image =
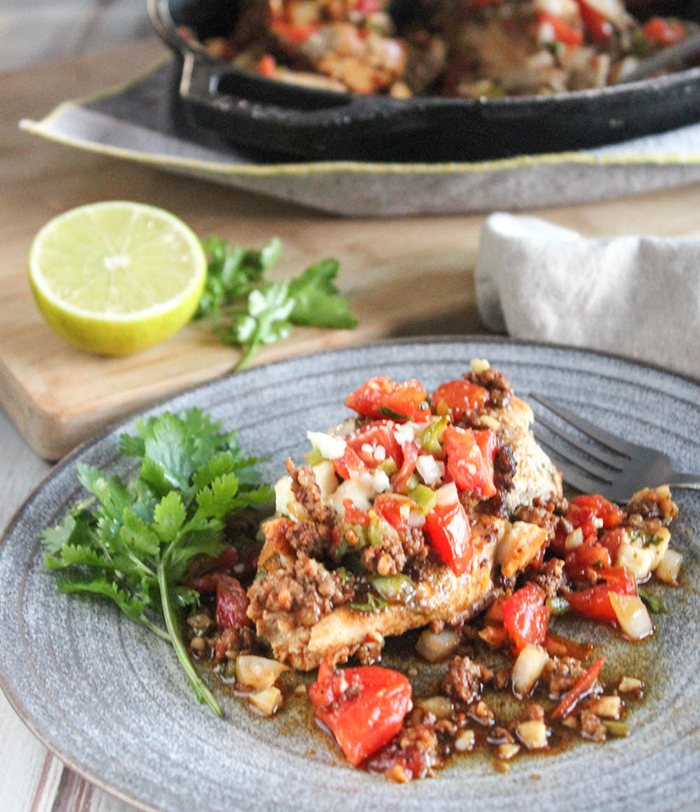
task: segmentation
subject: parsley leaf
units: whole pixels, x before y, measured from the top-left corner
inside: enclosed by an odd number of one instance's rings
[[[172,645],[199,701],[204,701],[220,716],[221,707],[194,668],[181,637],[178,620],[179,609],[198,606],[200,595],[186,584],[192,562],[199,556],[217,557],[225,548],[223,540],[226,520],[237,511],[272,500],[273,492],[267,485],[259,486],[253,467],[257,459],[243,457],[233,433],[222,433],[221,425],[195,408],[177,415],[169,413],[136,422],[137,435],[122,435],[119,445],[124,456],[140,459],[140,469],[129,482],[88,465],[78,465],[78,479],[94,499],[77,503],[59,525],[42,532],[46,569],[62,572],[64,578],[56,583],[61,592],[87,594],[112,600],[127,617],[144,626]]]

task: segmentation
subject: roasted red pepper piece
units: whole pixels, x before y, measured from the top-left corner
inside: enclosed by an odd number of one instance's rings
[[[227,628],[241,628],[250,624],[247,614],[249,601],[245,592],[236,578],[226,575],[220,574],[216,588],[216,613],[215,617],[217,626],[222,629]]]
[[[388,376],[379,376],[369,380],[347,398],[344,405],[364,416],[376,419],[387,418],[401,422],[412,420],[421,422],[426,421],[432,416],[426,400],[427,392],[417,380],[399,383],[394,383]]]
[[[330,729],[349,762],[356,766],[392,739],[400,730],[405,716],[412,707],[411,686],[406,677],[391,669],[372,666],[335,670],[329,661],[325,660],[319,669],[318,678],[309,690],[309,696],[316,709],[315,717]]]
[[[521,651],[526,644],[540,645],[544,642],[547,631],[547,626],[550,614],[550,609],[544,605],[546,594],[542,588],[533,583],[528,583],[522,588],[513,593],[504,603],[502,609],[504,627],[517,652]]]
[[[579,700],[586,696],[592,688],[601,671],[605,661],[605,657],[599,657],[588,670],[565,695],[557,707],[553,712],[551,717],[553,721],[565,719],[572,712]]]
[[[471,539],[471,528],[465,511],[460,502],[456,499],[453,503],[436,505],[426,518],[425,529],[433,548],[444,563],[458,576],[462,575],[470,566],[473,555],[473,547]]]

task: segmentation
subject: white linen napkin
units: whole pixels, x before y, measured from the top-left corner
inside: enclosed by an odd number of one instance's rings
[[[486,327],[497,332],[507,331],[514,338],[564,344],[622,354],[700,378],[700,238],[668,239],[645,236],[626,236],[608,239],[587,239],[578,233],[532,217],[495,213],[487,219],[482,230],[478,260],[475,273],[477,304]]]

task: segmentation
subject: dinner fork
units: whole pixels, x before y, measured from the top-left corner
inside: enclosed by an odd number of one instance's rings
[[[648,447],[632,443],[606,431],[548,399],[534,395],[530,397],[559,417],[565,427],[537,412],[535,426],[535,434],[538,442],[563,462],[559,466],[566,482],[579,490],[589,493],[598,493],[615,502],[624,502],[640,489],[666,484],[680,488],[700,489],[700,474],[677,473],[666,454]],[[547,435],[538,429],[538,425],[547,429]]]

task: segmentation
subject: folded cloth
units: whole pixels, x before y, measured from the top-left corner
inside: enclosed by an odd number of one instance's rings
[[[626,236],[607,239],[591,239],[536,218],[497,213],[490,216],[483,227],[475,276],[478,309],[486,326],[497,333],[506,331],[514,338],[564,344],[622,354],[700,378],[700,238],[668,239],[645,236]]]

